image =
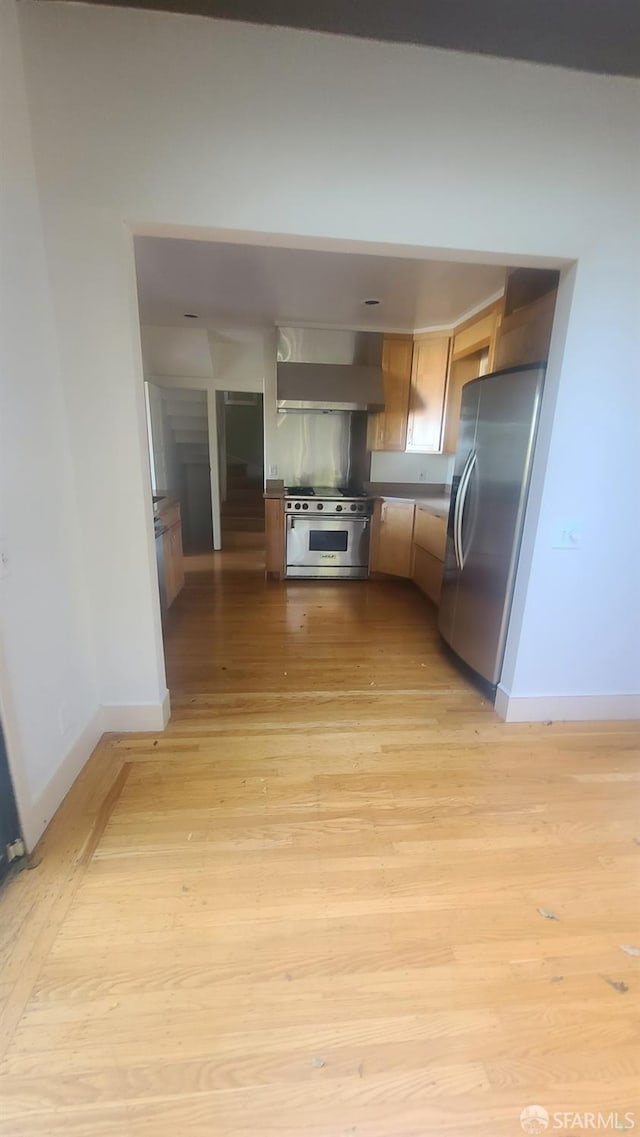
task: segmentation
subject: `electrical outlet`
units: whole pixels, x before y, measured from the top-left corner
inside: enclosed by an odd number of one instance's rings
[[[278,473],[278,468],[277,464],[269,464],[269,477],[277,477]]]
[[[424,470],[420,470],[418,474],[418,481],[421,482],[425,482],[426,480],[426,473]]]

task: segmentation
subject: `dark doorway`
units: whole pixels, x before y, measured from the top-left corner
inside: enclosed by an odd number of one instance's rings
[[[223,548],[238,547],[260,547],[264,542],[264,446],[263,397],[260,393],[224,391],[218,393],[218,425],[222,542]]]

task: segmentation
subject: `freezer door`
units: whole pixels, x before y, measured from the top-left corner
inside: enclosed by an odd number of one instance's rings
[[[460,657],[491,684],[496,684],[500,677],[526,503],[544,373],[540,367],[485,378],[482,382],[473,460],[463,490],[458,519],[458,558],[460,565],[456,597],[454,632],[450,643]]]
[[[440,634],[454,648],[456,602],[460,570],[458,542],[458,529],[460,497],[464,487],[468,467],[473,458],[475,446],[481,386],[478,381],[473,381],[463,387],[459,425],[458,440],[452,485],[452,492],[447,533],[447,541],[438,619]]]

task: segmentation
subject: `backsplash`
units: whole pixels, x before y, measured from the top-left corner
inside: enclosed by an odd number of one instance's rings
[[[399,452],[384,452],[378,451],[371,454],[370,482],[379,483],[418,483],[422,482],[434,484],[440,483],[449,485],[452,480],[455,456],[446,454],[419,454]]]

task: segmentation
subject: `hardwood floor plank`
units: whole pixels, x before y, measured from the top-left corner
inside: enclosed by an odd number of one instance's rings
[[[537,1101],[551,1110],[634,1110],[640,1126],[640,959],[621,950],[640,936],[640,740],[637,723],[503,724],[441,653],[432,607],[407,583],[265,583],[258,549],[201,558],[168,615],[166,651],[173,715],[166,733],[105,737],[44,836],[39,867],[13,880],[0,896],[0,1090],[3,1137],[340,1137],[515,1136],[523,1106]]]

